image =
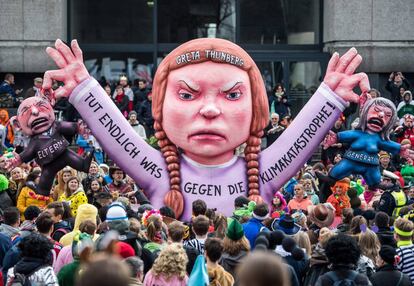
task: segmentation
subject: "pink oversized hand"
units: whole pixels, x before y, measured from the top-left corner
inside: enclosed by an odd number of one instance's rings
[[[337,134],[332,131],[329,131],[329,132],[326,136],[322,143],[323,149],[327,149],[334,144],[338,143],[337,142]]]
[[[354,74],[355,71],[361,63],[362,59],[355,48],[350,48],[341,58],[337,52],[333,54],[329,62],[324,80],[324,83],[330,87],[330,89],[347,102],[359,103],[359,96],[352,90],[358,85],[363,93],[369,92],[370,88],[368,77],[365,73],[360,73]]]
[[[83,62],[83,57],[82,52],[76,40],[71,41],[71,49],[58,38],[55,43],[55,49],[50,47],[46,49],[47,54],[52,58],[60,69],[54,70],[46,71],[44,75],[43,90],[51,90],[53,79],[64,83],[64,87],[59,87],[54,93],[55,98],[67,97],[70,95],[75,87],[90,76]]]

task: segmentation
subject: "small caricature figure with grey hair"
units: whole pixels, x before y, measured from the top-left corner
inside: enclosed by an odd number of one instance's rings
[[[349,149],[345,153],[342,160],[332,168],[329,174],[330,178],[336,181],[340,180],[352,174],[358,174],[363,176],[367,184],[370,188],[374,188],[378,187],[381,181],[381,175],[379,165],[379,158],[378,154],[381,150],[386,151],[394,155],[398,154],[405,158],[414,158],[414,151],[410,150],[408,145],[402,145],[390,140],[389,136],[397,120],[397,115],[395,105],[389,100],[381,97],[377,98],[369,98],[367,94],[364,94],[365,99],[361,100],[360,120],[355,129],[337,133],[330,132],[326,137],[323,143],[323,147],[327,148],[333,144],[338,143],[345,143],[349,145]]]

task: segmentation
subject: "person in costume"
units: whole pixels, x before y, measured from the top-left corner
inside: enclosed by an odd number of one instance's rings
[[[63,194],[59,197],[59,201],[66,202],[69,204],[71,210],[72,216],[76,217],[79,206],[83,204],[87,204],[88,203],[88,199],[82,187],[78,178],[76,177],[70,177],[65,185],[65,189]]]
[[[42,195],[37,193],[37,189],[39,185],[40,177],[41,176],[40,172],[34,171],[27,176],[26,181],[24,186],[21,190],[17,198],[17,205],[16,205],[20,212],[22,222],[24,219],[25,221],[24,214],[25,210],[30,206],[36,206],[40,208],[40,209],[44,209],[53,199],[51,197]]]
[[[342,160],[331,169],[329,175],[333,180],[337,181],[352,174],[359,174],[363,176],[368,186],[372,188],[378,186],[381,180],[380,165],[378,153],[381,150],[391,153],[395,155],[399,154],[403,157],[408,157],[413,156],[412,151],[408,149],[406,145],[402,146],[396,142],[390,141],[389,137],[393,127],[397,119],[395,107],[390,100],[383,98],[377,98],[373,99],[368,99],[365,103],[361,112],[360,121],[356,129],[342,132],[335,134],[331,132],[327,137],[324,143],[324,148],[328,147],[336,142],[347,143],[350,147],[345,153]]]
[[[343,57],[335,52],[329,63],[324,81],[314,95],[285,132],[268,148],[260,153],[260,140],[269,118],[268,100],[260,71],[250,56],[237,45],[222,39],[205,38],[193,40],[183,44],[171,52],[159,65],[153,83],[152,101],[155,135],[161,148],[160,152],[147,145],[136,133],[96,80],[90,77],[83,63],[83,55],[76,40],[72,41],[71,49],[60,40],[55,41],[55,48],[48,47],[46,51],[61,69],[45,72],[43,89],[50,90],[53,79],[59,78],[66,84],[55,91],[56,97],[69,97],[69,101],[75,106],[111,158],[143,188],[154,206],[159,207],[165,204],[173,208],[176,215],[187,221],[191,216],[191,203],[198,198],[204,198],[212,208],[216,208],[226,215],[231,215],[231,210],[228,206],[237,196],[244,195],[257,202],[271,202],[274,190],[279,189],[285,182],[285,178],[293,177],[315,149],[349,102],[358,102],[358,95],[351,90],[358,84],[363,92],[370,89],[367,76],[363,73],[353,74],[363,59],[353,47]],[[234,156],[234,150],[246,141],[245,158]]]
[[[272,201],[271,210],[271,217],[274,218],[279,218],[286,213],[288,213],[287,203],[283,196],[280,192],[275,192],[274,197]]]
[[[13,157],[7,163],[7,168],[10,169],[20,165],[24,162],[28,162],[34,159],[42,168],[42,174],[36,190],[37,194],[48,196],[50,193],[56,173],[67,165],[84,172],[88,172],[91,161],[93,157],[93,152],[89,154],[85,159],[68,149],[69,143],[66,138],[74,135],[81,130],[77,123],[61,121],[56,121],[53,109],[51,104],[47,98],[42,96],[36,97],[31,97],[23,101],[18,108],[16,117],[13,121],[13,126],[22,131],[23,135],[30,136],[30,144],[19,154],[15,153]]]
[[[351,207],[350,202],[350,200],[347,194],[347,192],[350,186],[350,181],[348,178],[344,178],[343,180],[337,181],[333,187],[331,187],[332,193],[329,197],[328,196],[327,202],[332,204],[332,205],[335,209],[335,216],[337,217],[341,217],[342,215],[342,210],[346,208],[350,208]]]

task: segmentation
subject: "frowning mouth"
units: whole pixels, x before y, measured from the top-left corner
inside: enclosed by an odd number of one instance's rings
[[[38,118],[32,121],[31,125],[30,125],[32,129],[36,129],[34,130],[47,126],[49,122],[50,121],[46,118],[42,117],[43,118]]]
[[[196,140],[216,141],[221,141],[226,140],[226,136],[218,132],[214,131],[210,131],[206,130],[207,131],[202,130],[204,131],[198,131],[191,134],[190,133],[189,139]]]
[[[380,128],[382,128],[384,126],[384,122],[379,118],[372,118],[368,120],[368,123],[372,125],[374,125]]]

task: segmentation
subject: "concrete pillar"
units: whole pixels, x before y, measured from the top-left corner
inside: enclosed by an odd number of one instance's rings
[[[52,45],[58,37],[66,41],[67,21],[67,4],[66,0],[0,0],[1,17],[0,18],[0,72],[43,72],[48,69],[55,69],[55,65],[45,52],[46,47]]]

